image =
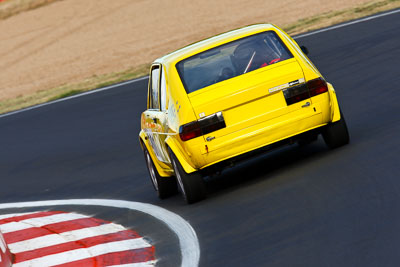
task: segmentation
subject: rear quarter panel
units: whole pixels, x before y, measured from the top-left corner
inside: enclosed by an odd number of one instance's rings
[[[169,136],[166,140],[167,145],[172,151],[181,163],[187,173],[191,173],[201,166],[198,156],[200,153],[200,147],[204,145],[204,141],[203,137],[200,137],[184,142],[179,138],[179,127],[182,125],[196,120],[196,118],[192,105],[182,84],[174,64],[169,64],[167,67],[167,80],[168,118],[168,132]]]

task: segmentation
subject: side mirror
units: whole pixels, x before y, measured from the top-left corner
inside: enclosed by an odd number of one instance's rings
[[[308,48],[302,45],[303,46],[300,46],[301,49],[304,54],[308,55],[309,53],[309,52]]]

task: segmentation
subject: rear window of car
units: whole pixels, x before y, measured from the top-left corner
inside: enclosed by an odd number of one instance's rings
[[[179,62],[176,66],[181,79],[187,93],[190,93],[219,82],[244,74],[269,65],[294,57],[274,31],[267,31],[233,41],[229,43],[213,48],[190,57]]]

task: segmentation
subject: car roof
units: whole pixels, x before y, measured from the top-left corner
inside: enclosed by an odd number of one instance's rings
[[[272,24],[255,24],[220,34],[191,44],[175,51],[155,60],[154,63],[168,64],[179,61],[183,59],[191,56],[198,53],[228,42],[247,36],[260,32],[268,30],[275,30],[278,28]]]

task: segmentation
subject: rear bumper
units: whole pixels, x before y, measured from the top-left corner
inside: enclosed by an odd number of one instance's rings
[[[209,151],[202,151],[202,159],[203,163],[201,169],[203,169],[217,163],[249,152],[281,141],[301,134],[326,125],[330,121],[324,118],[323,114],[328,112],[321,112],[319,105],[315,105],[316,112],[313,113],[314,107],[310,108],[311,112],[309,113],[304,113],[304,116],[300,117],[299,116],[295,117],[290,114],[276,118],[276,121],[268,121],[243,130],[219,140],[215,139],[216,143],[212,145],[212,141],[205,144],[209,146]]]
[[[309,139],[315,137],[323,131],[325,124],[312,129],[308,130],[302,133],[280,140],[254,149],[241,154],[226,158],[218,162],[207,165],[199,170],[205,175],[210,175],[218,172],[226,168],[231,167],[239,163],[261,155],[267,153],[271,151],[285,146],[294,144],[300,141]]]

